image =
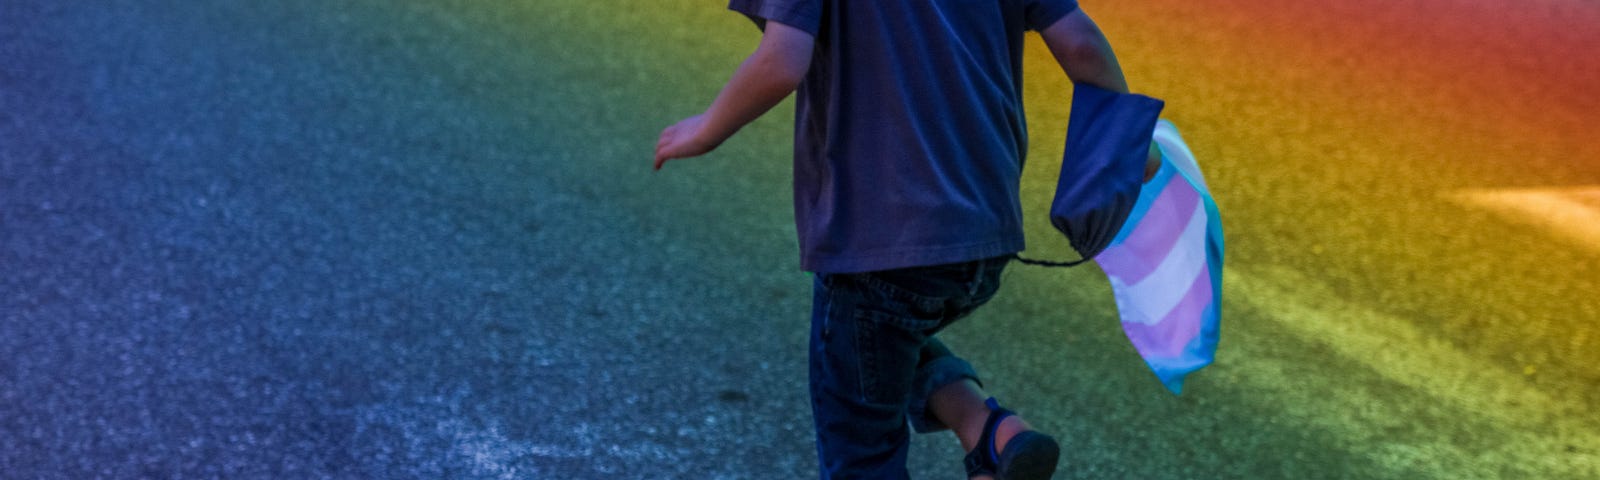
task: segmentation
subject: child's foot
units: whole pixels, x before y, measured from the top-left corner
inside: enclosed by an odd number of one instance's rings
[[[994,437],[995,448],[997,452],[1003,452],[1005,447],[1014,436],[1025,431],[1033,431],[1031,425],[1026,422],[1018,415],[1011,415],[1003,418],[995,430]],[[975,477],[975,478],[986,479],[990,477]],[[974,448],[969,447],[968,452]]]
[[[927,404],[939,420],[954,430],[963,447],[968,453],[965,464],[969,477],[979,479],[1012,480],[1047,479],[1053,473],[1059,457],[1059,446],[1052,437],[1033,431],[1031,426],[1013,412],[1003,409],[970,378],[938,388],[930,396]]]
[[[1059,446],[1053,438],[1032,430],[1031,426],[1011,411],[1000,408],[992,398],[986,401],[989,408],[980,439],[968,446],[969,453],[965,462],[970,478],[982,480],[1017,480],[1048,479],[1054,472],[1059,456]]]
[[[995,441],[995,447],[997,452],[1003,452],[1006,445],[1015,435],[1024,431],[1032,431],[1031,426],[1024,421],[1020,416],[1012,415],[1004,418],[996,428],[994,433]],[[987,475],[969,477],[973,480],[995,480],[995,476]],[[974,450],[969,446],[968,451]]]

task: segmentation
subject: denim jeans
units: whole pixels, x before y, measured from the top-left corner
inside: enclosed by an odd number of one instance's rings
[[[972,262],[854,274],[816,274],[810,343],[810,386],[821,476],[825,479],[907,479],[906,460],[909,443],[909,426],[923,433],[948,429],[927,409],[927,398],[938,388],[965,379],[979,380],[970,364],[952,353],[934,334],[993,298],[999,287],[999,278],[1011,255]]]

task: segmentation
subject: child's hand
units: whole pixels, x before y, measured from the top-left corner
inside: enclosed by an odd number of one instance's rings
[[[655,150],[655,159],[654,168],[658,171],[667,160],[699,156],[716,148],[720,142],[708,140],[704,130],[705,114],[700,114],[685,119],[665,129],[661,134]]]
[[[1160,148],[1152,141],[1149,151],[1145,168],[1143,182],[1148,182],[1152,180],[1162,165],[1163,159]]]

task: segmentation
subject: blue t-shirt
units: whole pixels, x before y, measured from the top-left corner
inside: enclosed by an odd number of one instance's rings
[[[817,40],[809,72],[798,89],[795,131],[794,200],[802,269],[815,272],[848,273],[960,262],[1014,253],[1025,248],[1018,188],[1028,141],[1022,103],[1022,54],[1024,30],[1042,30],[1079,7],[1074,0],[731,0],[729,8],[753,18],[761,27],[767,19],[807,31]]]

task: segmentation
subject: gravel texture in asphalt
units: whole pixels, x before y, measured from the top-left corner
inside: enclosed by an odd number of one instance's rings
[[[781,107],[707,157],[649,172],[649,150],[660,128],[702,107],[757,38],[749,23],[713,1],[378,2],[105,0],[92,2],[9,0],[0,5],[0,478],[814,478],[816,469],[804,379],[810,277],[797,271],[789,203],[789,106]],[[1118,332],[1108,286],[1093,268],[1062,271],[1011,267],[1000,298],[948,332],[948,342],[976,365],[1000,399],[1067,444],[1059,478],[1593,478],[1600,475],[1600,424],[1589,411],[1597,398],[1597,253],[1444,200],[1457,189],[1600,183],[1593,149],[1569,140],[1496,141],[1482,125],[1425,109],[1451,92],[1352,100],[1328,93],[1387,71],[1335,54],[1351,78],[1325,75],[1268,39],[1305,33],[1339,39],[1339,21],[1285,6],[1269,16],[1226,1],[1209,10],[1170,2],[1099,7],[1135,82],[1164,97],[1207,169],[1230,227],[1227,314],[1220,362],[1194,377],[1181,398],[1162,391]],[[1024,190],[1031,244],[1046,258],[1066,251],[1043,220],[1066,120],[1064,79],[1038,74],[1027,79],[1035,145]],[[916,436],[910,469],[917,478],[964,478],[953,436]],[[1410,120],[1445,124],[1401,137],[1374,135]],[[1030,72],[1050,67],[1038,43],[1030,44]],[[1217,54],[1160,56],[1190,44]],[[1559,163],[1555,146],[1591,162]],[[1549,107],[1557,127],[1575,110]]]

